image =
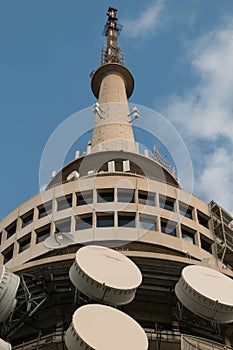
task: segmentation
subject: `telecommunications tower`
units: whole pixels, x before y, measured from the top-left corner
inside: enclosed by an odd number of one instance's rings
[[[92,137],[84,154],[76,153],[75,158],[54,175],[45,190],[21,204],[0,222],[0,349],[28,350],[34,349],[43,350],[80,350],[84,349],[111,350],[176,350],[233,349],[233,217],[214,201],[208,204],[181,188],[173,170],[155,145],[154,154],[145,149],[142,153],[138,143],[135,139],[133,125],[140,115],[137,107],[129,108],[128,100],[134,91],[134,77],[124,63],[124,58],[118,42],[121,27],[118,23],[116,8],[110,7],[107,13],[107,21],[102,34],[106,37],[106,46],[102,50],[100,67],[92,74],[91,87],[96,100],[93,106],[95,119]]]

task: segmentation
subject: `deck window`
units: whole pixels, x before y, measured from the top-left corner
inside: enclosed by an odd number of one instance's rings
[[[165,209],[170,211],[174,211],[174,207],[175,199],[167,197],[161,196],[160,197],[160,208]]]
[[[71,218],[69,217],[70,218],[63,219],[55,222],[55,229],[56,233],[66,233],[70,232],[71,228]]]
[[[138,200],[139,204],[149,205],[151,206],[155,206],[155,193],[143,191],[138,191]]]
[[[114,189],[104,189],[102,190],[97,190],[97,201],[98,203],[113,202],[114,200]]]
[[[176,235],[176,228],[177,224],[176,222],[164,220],[162,218],[161,223],[161,232],[175,237]]]
[[[123,227],[134,228],[136,224],[135,221],[135,213],[129,213],[123,212],[125,213],[118,213],[118,227]]]
[[[153,216],[146,215],[142,215],[142,213],[139,217],[140,227],[146,230],[148,230],[155,231],[156,229],[156,222],[157,218]]]
[[[59,211],[72,207],[72,194],[70,194],[59,198],[57,198],[57,211]]]
[[[212,244],[213,242],[206,237],[205,238],[202,234],[200,238],[201,244],[201,248],[210,253],[211,255],[212,253]]]
[[[76,201],[76,205],[78,206],[85,205],[93,203],[93,191],[82,191],[84,192],[77,193],[76,196],[77,200]]]
[[[184,216],[190,219],[194,218],[192,216],[193,208],[184,203],[180,202],[179,203],[179,213]]]
[[[24,237],[22,238],[18,241],[19,245],[19,253],[23,252],[24,251],[30,247],[31,241],[31,234],[32,233],[28,234]]]
[[[39,243],[43,241],[50,236],[50,224],[46,225],[36,230],[36,243]]]
[[[17,220],[16,220],[13,222],[6,228],[5,229],[7,233],[7,239],[12,236],[12,235],[16,233],[16,230]]]
[[[195,231],[189,229],[183,226],[181,226],[181,233],[182,239],[186,240],[192,243],[193,244],[195,244]]]
[[[6,263],[13,258],[14,244],[11,244],[6,250],[2,252],[3,258],[4,256],[3,264],[7,264]]]
[[[208,226],[209,218],[210,217],[208,217],[203,213],[199,211],[197,211],[197,215],[199,224],[207,228],[210,226]]]
[[[92,214],[86,214],[84,215],[76,216],[76,231],[81,230],[88,229],[92,228]]]
[[[48,201],[48,202],[41,204],[43,205],[38,206],[38,217],[39,219],[45,217],[47,215],[51,214],[52,210],[52,201]]]
[[[133,189],[118,189],[118,193],[117,191],[118,197],[118,202],[134,203],[135,201],[135,190]]]
[[[97,213],[97,227],[114,227],[114,213]]]
[[[22,228],[32,223],[33,221],[34,210],[30,210],[30,211],[21,216],[22,224]]]

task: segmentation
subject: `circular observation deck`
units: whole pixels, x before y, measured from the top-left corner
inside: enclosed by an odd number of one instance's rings
[[[3,263],[12,268],[16,268],[21,265],[36,260],[42,260],[48,256],[53,256],[57,253],[50,250],[43,244],[46,239],[53,236],[55,232],[72,233],[78,243],[82,244],[98,242],[111,247],[119,247],[136,242],[135,251],[167,254],[175,258],[178,256],[187,259],[191,257],[200,261],[204,258],[209,259],[213,264],[216,260],[214,245],[214,239],[210,223],[211,219],[208,205],[180,188],[177,181],[170,172],[152,159],[134,153],[118,151],[103,151],[78,158],[67,165],[52,179],[46,190],[23,203],[3,220],[0,227],[2,233],[1,246],[1,258]],[[70,181],[66,181],[71,171],[78,171],[80,177]],[[130,171],[123,171],[123,163],[125,159],[129,161]],[[109,171],[107,163],[115,161],[115,171]],[[75,247],[75,241],[70,247]]]
[[[205,257],[213,267],[217,265],[214,250],[214,239],[210,223],[211,219],[208,205],[200,200],[184,191],[177,186],[175,181],[170,185],[166,181],[151,179],[142,174],[122,171],[109,172],[107,168],[97,174],[87,174],[88,165],[95,165],[93,155],[87,155],[86,160],[92,159],[91,163],[80,164],[79,170],[81,175],[77,180],[67,181],[66,177],[81,158],[67,165],[66,173],[60,173],[64,183],[59,184],[59,176],[51,187],[22,204],[5,218],[0,229],[3,233],[1,243],[1,256],[7,266],[16,272],[26,272],[39,277],[43,276],[43,280],[52,297],[40,311],[43,324],[52,329],[57,316],[56,309],[61,308],[68,322],[73,310],[74,293],[71,283],[67,278],[69,270],[76,252],[83,244],[90,243],[113,246],[134,261],[140,269],[143,275],[143,282],[142,287],[138,289],[135,300],[124,310],[135,315],[135,319],[141,321],[141,316],[140,312],[142,304],[150,306],[143,316],[145,327],[152,326],[151,319],[157,319],[159,323],[170,326],[173,319],[172,311],[167,304],[167,300],[171,297],[171,293],[179,279],[182,268],[191,263],[201,264]],[[54,236],[55,230],[67,233],[72,232],[80,244],[75,243],[68,247],[57,250],[50,250],[45,247],[44,242],[46,238]],[[106,164],[114,159],[117,167],[117,158],[103,157],[104,163],[98,158],[99,164]],[[122,165],[122,152],[102,152],[102,154],[117,154]],[[151,164],[152,170],[155,162],[145,157],[141,157],[146,164]],[[22,327],[22,332],[30,332],[27,327]],[[163,310],[158,302],[162,297]],[[132,159],[138,159],[138,155],[134,158],[130,158],[132,166]]]

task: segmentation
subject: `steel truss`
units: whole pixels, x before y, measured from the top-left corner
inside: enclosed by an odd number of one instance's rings
[[[45,302],[47,300],[48,294],[44,285],[42,281],[34,276],[30,274],[20,274],[20,285],[16,296],[17,302],[16,307],[8,318],[8,319],[4,321],[0,330],[1,337],[9,341],[13,335],[28,321]]]

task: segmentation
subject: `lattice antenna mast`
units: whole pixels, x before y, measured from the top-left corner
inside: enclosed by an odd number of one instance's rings
[[[107,14],[108,18],[103,31],[103,35],[107,37],[107,46],[102,49],[102,56],[101,63],[104,64],[111,63],[115,63],[124,64],[124,59],[118,44],[118,37],[120,33],[122,26],[118,24],[117,25],[118,18],[116,17],[117,9],[113,8],[114,7],[109,7]]]

